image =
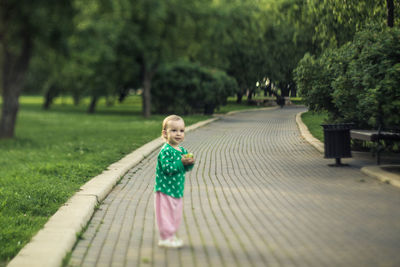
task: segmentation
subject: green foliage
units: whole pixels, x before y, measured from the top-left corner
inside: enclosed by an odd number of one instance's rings
[[[236,79],[242,91],[255,89],[255,83],[266,77],[283,90],[293,86],[293,70],[306,51],[318,55],[325,47],[337,47],[352,39],[356,31],[363,28],[367,22],[374,21],[383,26],[386,22],[386,1],[307,0],[273,0],[208,1],[178,0],[166,1],[144,0],[132,1],[128,0],[52,1],[19,1],[2,2],[0,17],[11,19],[10,23],[0,25],[0,33],[6,32],[4,40],[11,44],[14,51],[20,49],[21,43],[16,40],[24,25],[28,25],[30,34],[35,38],[35,49],[32,54],[32,60],[25,92],[46,93],[51,91],[53,95],[66,94],[73,95],[77,103],[81,97],[88,96],[99,97],[104,96],[115,97],[132,88],[142,87],[144,72],[150,72],[150,77],[158,67],[166,62],[172,62],[185,58],[200,63],[205,66],[224,70]],[[400,2],[395,1],[395,26],[399,23]],[[6,29],[3,25],[14,25]]]
[[[298,90],[305,104],[312,110],[318,112],[324,110],[329,111],[332,116],[336,117],[338,113],[337,107],[333,103],[332,95],[333,89],[331,85],[334,78],[333,71],[331,67],[335,58],[333,50],[327,50],[321,57],[317,58],[307,53],[300,61],[294,72],[294,75]]]
[[[66,33],[70,32],[72,29],[70,21],[74,14],[74,10],[70,1],[64,0],[57,1],[45,0],[31,1],[9,0],[0,2],[0,31],[1,35],[0,42],[4,43],[12,54],[20,52],[22,42],[24,41],[23,37],[27,35],[36,37],[35,41],[45,43],[54,48],[64,46],[63,41]]]
[[[124,1],[87,1],[75,0],[74,3],[78,11],[76,16],[74,17],[75,31],[69,40],[70,54],[70,59],[65,66],[65,77],[68,86],[75,97],[82,97],[87,95],[95,97],[114,95],[119,78],[118,73],[115,69],[117,62],[117,45],[123,25],[121,20],[125,17],[123,11],[124,5]]]
[[[342,55],[343,60],[341,62],[346,68],[341,67],[338,71],[337,77],[331,85],[336,89],[332,95],[335,104],[341,112],[341,117],[346,121],[352,120],[357,124],[363,127],[377,127],[378,125],[389,126],[400,125],[400,40],[400,29],[396,28],[392,29],[386,28],[381,30],[374,27],[360,32],[356,35],[352,44],[339,50]]]
[[[386,1],[367,0],[361,1],[335,0],[311,0],[306,2],[307,8],[307,15],[310,25],[313,25],[315,33],[313,37],[313,41],[320,54],[325,48],[337,48],[352,40],[356,32],[362,30],[366,24],[372,23],[382,25],[380,26],[386,25],[387,12],[386,7]],[[395,1],[396,20],[395,25],[400,22],[400,1]]]
[[[217,107],[226,104],[227,97],[233,95],[238,89],[236,81],[221,71],[216,69],[211,69],[203,67],[198,64],[186,62],[178,62],[180,63],[169,64],[162,67],[155,76],[152,95],[153,107],[155,112],[165,114],[169,113],[186,114],[190,114],[202,112],[205,114],[212,114]]]
[[[64,56],[67,52],[66,40],[73,30],[72,18],[75,14],[75,10],[71,2],[66,0],[54,1],[41,0],[37,1],[0,1],[0,71],[5,74],[4,79],[12,79],[16,76],[20,75],[20,79],[25,77],[25,72],[32,55],[38,55],[43,56],[48,51],[52,54],[57,53]],[[38,79],[43,84],[46,76],[50,76],[49,73],[39,73],[44,70],[49,72],[49,64],[53,67],[57,66],[55,60],[48,61],[48,57],[46,55],[41,61],[47,63],[47,69],[36,62],[33,65],[38,68],[35,74],[41,74]],[[0,89],[5,85],[0,83]],[[25,67],[23,63],[27,64]],[[7,71],[3,70],[4,67]]]
[[[266,75],[275,85],[279,87],[284,95],[289,95],[288,89],[294,87],[293,72],[299,61],[307,51],[313,53],[312,37],[314,33],[314,27],[313,22],[307,14],[308,8],[306,1],[298,0],[282,0],[275,2],[269,11],[268,16],[264,16],[266,27],[264,40],[267,53],[264,59],[268,62],[266,71]]]
[[[353,122],[359,127],[366,127],[375,128],[381,125],[388,127],[392,127],[400,124],[400,41],[400,31],[397,27],[392,29],[373,26],[356,34],[354,41],[336,49],[326,51],[318,58],[308,55],[301,60],[295,72],[295,79],[305,102],[312,111],[327,110],[333,120],[344,122]]]

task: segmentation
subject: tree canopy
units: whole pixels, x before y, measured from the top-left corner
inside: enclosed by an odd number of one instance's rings
[[[327,49],[337,48],[352,40],[355,34],[370,24],[381,25],[392,24],[398,28],[400,5],[399,1],[295,0],[176,0],[165,1],[155,0],[118,0],[28,1],[0,0],[0,45],[1,87],[3,102],[0,129],[0,137],[12,137],[18,110],[18,98],[22,91],[41,94],[46,98],[44,108],[50,108],[53,99],[59,95],[71,95],[77,104],[82,97],[91,97],[91,102],[87,112],[95,112],[96,103],[100,97],[123,100],[131,89],[142,89],[143,115],[147,117],[152,113],[152,84],[159,68],[184,60],[226,73],[235,79],[239,87],[238,98],[247,92],[253,92],[258,81],[268,80],[285,95],[297,92],[292,72],[306,52],[319,57]]]

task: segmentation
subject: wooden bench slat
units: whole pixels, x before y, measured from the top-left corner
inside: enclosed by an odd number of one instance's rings
[[[379,134],[378,131],[372,130],[351,130],[350,133],[352,139],[357,139],[367,141],[389,140],[400,140],[400,133],[397,133],[382,131]]]
[[[351,130],[350,133],[351,138],[353,139],[357,139],[367,141],[374,141],[377,139],[375,139],[378,134],[378,132],[377,131],[367,130]]]
[[[377,130],[350,130],[350,136],[352,139],[356,139],[360,140],[367,141],[377,142],[377,149],[376,153],[377,155],[377,163],[379,166],[380,162],[380,154],[383,149],[381,144],[377,141],[383,140],[400,141],[400,133],[398,132],[392,132],[382,131],[378,132]],[[372,148],[371,151],[373,151]]]

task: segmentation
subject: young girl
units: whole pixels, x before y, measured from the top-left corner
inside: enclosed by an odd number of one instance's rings
[[[183,246],[183,241],[175,236],[181,221],[183,206],[183,197],[185,177],[185,172],[193,169],[194,160],[193,156],[187,152],[184,148],[178,145],[184,140],[185,126],[183,119],[176,115],[171,115],[164,119],[162,127],[162,137],[166,142],[159,153],[157,163],[155,184],[154,188],[155,194],[155,210],[156,220],[160,235],[160,240],[158,245],[162,247],[170,247],[177,248]]]

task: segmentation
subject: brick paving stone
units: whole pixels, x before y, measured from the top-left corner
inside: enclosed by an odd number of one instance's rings
[[[177,250],[168,250],[157,247],[158,234],[155,226],[153,196],[154,178],[157,150],[126,174],[96,211],[87,229],[73,251],[69,266],[217,266],[246,266],[400,266],[400,190],[362,174],[359,169],[365,162],[356,158],[343,160],[351,166],[343,168],[333,168],[326,166],[333,160],[327,160],[301,137],[295,122],[295,115],[305,109],[296,107],[287,107],[277,110],[247,112],[224,117],[220,120],[188,134],[183,145],[196,156],[196,166],[186,177],[183,221],[178,235],[185,241],[185,246]]]

